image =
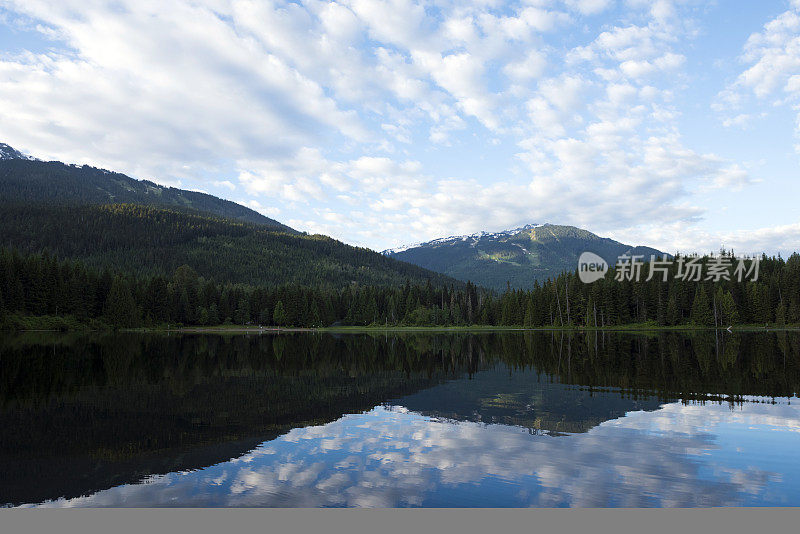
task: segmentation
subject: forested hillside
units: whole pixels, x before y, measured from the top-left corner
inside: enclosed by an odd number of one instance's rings
[[[168,276],[137,276],[98,270],[73,261],[59,261],[50,255],[24,254],[0,249],[0,327],[13,328],[25,327],[28,316],[58,316],[67,318],[47,325],[69,327],[93,322],[123,327],[169,324],[204,325],[256,323],[266,325],[315,327],[333,324],[439,326],[477,325],[531,327],[613,327],[627,325],[725,327],[742,324],[773,325],[800,324],[800,253],[787,259],[762,257],[758,281],[693,281],[653,279],[647,282],[617,281],[613,275],[588,285],[579,281],[575,273],[566,273],[529,291],[509,290],[499,297],[469,283],[463,288],[405,283],[394,287],[382,286],[310,287],[299,284],[265,287],[213,282],[200,276],[188,266],[181,266]]]
[[[0,248],[0,327],[16,327],[2,318],[11,315],[69,317],[72,325],[97,321],[124,327],[170,324],[199,325],[217,325],[224,322],[242,324],[254,322],[284,326],[326,326],[336,322],[355,325],[392,322],[427,323],[430,311],[440,303],[456,310],[459,305],[454,299],[460,298],[464,309],[457,312],[463,322],[474,317],[474,304],[489,297],[471,285],[459,293],[457,289],[405,283],[391,287],[374,285],[366,286],[349,284],[342,287],[310,287],[304,284],[283,285],[279,287],[256,287],[242,284],[220,283],[201,277],[189,266],[181,266],[169,276],[140,276],[90,268],[79,262],[58,260],[48,254],[21,255],[15,251]],[[438,310],[436,320],[442,323],[452,320]]]
[[[800,254],[787,259],[762,257],[758,281],[680,280],[673,266],[668,281],[616,281],[614,268],[605,278],[590,284],[581,283],[573,270],[579,253],[591,249],[615,265],[615,256],[626,253],[659,253],[653,249],[633,248],[570,226],[538,225],[507,232],[441,240],[392,255],[401,258],[413,256],[431,268],[507,290],[502,295],[363,248],[352,247],[325,236],[300,234],[241,206],[211,196],[167,188],[97,169],[31,160],[6,146],[0,164],[0,326],[22,328],[32,316],[58,317],[57,325],[153,326],[162,324],[215,325],[223,322],[312,327],[334,324],[361,325],[479,325],[541,327],[612,327],[631,324],[721,327],[739,324],[800,324]]]
[[[452,281],[446,277],[409,264],[389,259],[368,249],[349,246],[325,236],[300,234],[291,228],[238,204],[206,194],[167,187],[96,168],[35,160],[3,144],[0,165],[0,245],[28,254],[46,251],[59,258],[80,259],[87,267],[139,276],[170,276],[180,265],[188,265],[205,278],[227,283],[266,286],[289,284],[342,287],[351,284],[398,285],[404,282],[444,284]]]
[[[296,284],[314,287],[342,287],[355,283],[362,285],[398,286],[406,282],[440,285],[459,282],[413,265],[391,259],[369,249],[350,246],[325,236],[286,233],[261,225],[224,219],[195,212],[127,204],[75,206],[9,203],[0,203],[0,245],[27,253],[47,251],[60,258],[80,259],[85,265],[98,270],[107,269],[140,276],[170,276],[180,265],[190,265],[200,276],[220,282],[267,286]]]
[[[150,206],[191,209],[226,218],[277,228],[294,233],[293,229],[241,205],[208,194],[158,185],[150,181],[133,179],[125,175],[88,166],[67,165],[59,162],[50,162],[28,159],[7,145],[6,158],[0,160],[0,202],[57,204],[62,205],[81,205],[123,203],[132,203]]]

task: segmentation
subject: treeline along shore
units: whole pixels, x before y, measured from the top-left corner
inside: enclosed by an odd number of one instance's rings
[[[757,280],[722,279],[693,281],[678,278],[675,264],[665,282],[661,276],[636,281],[617,276],[613,267],[605,278],[589,284],[580,282],[577,272],[564,273],[526,290],[508,289],[501,294],[468,283],[461,287],[406,282],[395,287],[366,285],[353,282],[342,287],[293,284],[267,287],[219,282],[199,276],[189,265],[179,266],[170,277],[101,269],[46,253],[24,253],[3,247],[0,251],[0,329],[23,329],[124,328],[178,326],[254,325],[313,328],[335,326],[483,326],[539,328],[564,327],[607,328],[634,325],[658,327],[725,327],[741,325],[800,326],[800,254],[795,253],[788,258],[761,256]],[[709,256],[700,261],[714,261]]]

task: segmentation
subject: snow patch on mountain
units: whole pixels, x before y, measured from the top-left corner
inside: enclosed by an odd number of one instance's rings
[[[544,226],[544,224],[529,224],[524,226],[495,232],[487,232],[483,231],[467,235],[452,236],[440,238],[425,242],[419,242],[381,251],[385,255],[390,255],[406,251],[407,250],[424,246],[434,246],[447,244],[451,244],[458,241],[473,241],[473,245],[478,241],[485,238],[491,239],[510,236],[532,229]]]
[[[0,160],[12,160],[16,159],[27,160],[35,160],[37,159],[26,155],[22,153],[5,143],[0,143]]]

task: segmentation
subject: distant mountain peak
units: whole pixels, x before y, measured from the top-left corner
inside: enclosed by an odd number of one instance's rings
[[[523,226],[494,232],[481,231],[471,234],[448,236],[450,237],[439,238],[429,241],[414,243],[382,251],[382,254],[389,255],[406,251],[417,247],[444,244],[457,241],[478,240],[484,238],[491,238],[496,237],[509,236],[540,227],[545,226],[545,224],[528,224]]]
[[[584,252],[593,252],[612,265],[622,254],[663,255],[658,250],[647,247],[627,245],[574,226],[551,224],[529,224],[516,228],[495,232],[480,232],[468,235],[446,237],[422,243],[385,251],[385,255],[465,281],[502,291],[510,284],[512,288],[531,288],[536,280],[543,281],[576,268],[579,256]]]
[[[10,145],[4,143],[0,143],[0,160],[8,160],[17,159],[33,161],[37,159],[26,155],[10,146]]]

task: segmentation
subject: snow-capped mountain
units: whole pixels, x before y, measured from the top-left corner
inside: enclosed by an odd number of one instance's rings
[[[0,160],[10,160],[14,159],[31,160],[31,161],[37,159],[32,157],[24,154],[5,143],[0,143]]]
[[[542,226],[541,224],[529,224],[524,226],[512,229],[504,230],[497,232],[489,232],[483,231],[467,235],[451,236],[442,238],[438,238],[427,242],[419,242],[403,246],[382,251],[382,254],[389,256],[415,248],[432,245],[438,245],[459,242],[470,242],[475,243],[483,239],[493,239],[516,234],[528,230]]]
[[[500,290],[505,289],[507,282],[513,288],[530,288],[536,280],[544,280],[565,271],[576,269],[578,256],[585,251],[595,252],[612,265],[622,254],[652,255],[663,255],[660,251],[651,248],[630,246],[575,227],[549,224],[530,224],[517,228],[496,232],[480,232],[468,235],[446,237],[384,251],[385,255],[460,279]]]

